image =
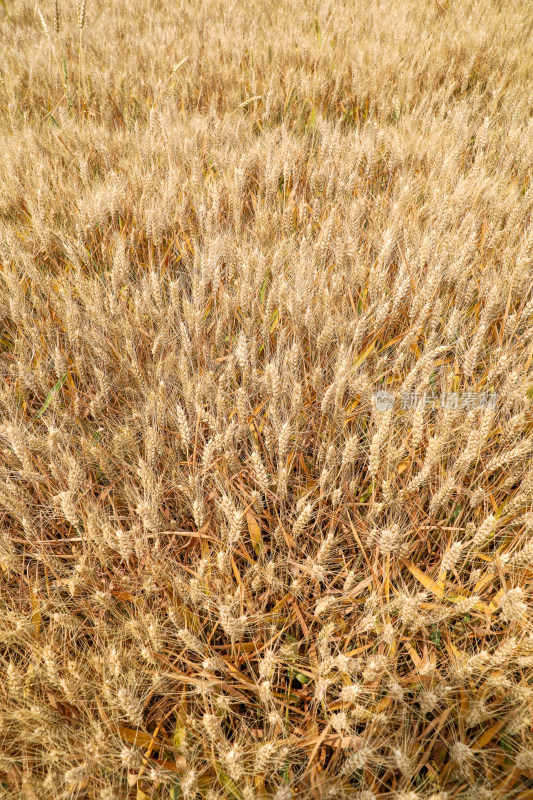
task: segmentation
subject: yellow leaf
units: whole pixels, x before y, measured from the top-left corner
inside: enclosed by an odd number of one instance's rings
[[[186,726],[187,707],[185,699],[183,698],[177,711],[175,727],[172,736],[172,743],[174,747],[179,748],[185,740],[187,731]]]
[[[478,739],[474,744],[474,748],[481,748],[488,744],[492,739],[497,732],[506,724],[506,720],[500,720],[487,729]]]
[[[361,399],[357,396],[353,401],[349,402],[346,407],[346,417],[344,423],[344,427],[348,426],[351,422],[351,418],[350,416],[361,403]]]
[[[202,537],[200,540],[200,545],[202,557],[203,558],[208,562],[210,553],[208,541],[204,538]]]
[[[435,594],[440,598],[442,598],[444,593],[444,587],[441,581],[436,581],[432,579],[413,564],[405,560],[403,560],[404,565],[408,568],[412,575],[421,582],[424,587]]]
[[[365,350],[357,359],[353,366],[353,370],[354,369],[361,365],[372,351],[374,350],[376,343],[377,339],[376,337],[371,343]]]
[[[472,607],[477,610],[490,616],[493,610],[489,606],[484,603],[480,601],[475,603]],[[451,595],[444,598],[446,600],[452,602],[457,603],[471,596],[468,592],[460,595]]]
[[[421,665],[422,660],[412,645],[408,642],[406,642],[405,645],[417,669],[419,669]]]
[[[379,353],[383,352],[384,351],[390,346],[396,343],[404,338],[404,334],[403,333],[397,336],[396,336],[388,341],[380,347]]]
[[[456,659],[460,661],[468,658],[468,654],[464,651],[463,651],[458,648],[451,642],[444,641],[444,644],[449,653],[453,655]]]
[[[494,575],[490,573],[485,573],[476,584],[474,588],[474,593],[477,594],[481,593],[486,587],[489,584],[494,580]]]
[[[273,320],[270,327],[270,332],[272,333],[275,329],[277,326],[279,322],[279,311],[280,310],[276,309],[273,314]]]
[[[247,515],[247,522],[251,540],[254,550],[258,556],[260,555],[262,547],[262,541],[261,532],[258,524],[254,516],[250,512]]]
[[[492,599],[488,605],[489,613],[496,611],[505,592],[505,591],[502,587],[496,594]]]
[[[126,741],[131,744],[134,744],[141,747],[149,746],[152,741],[152,736],[141,731],[132,729],[126,727],[120,726],[118,730],[120,736]]]

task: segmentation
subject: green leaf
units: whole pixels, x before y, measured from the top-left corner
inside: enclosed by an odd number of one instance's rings
[[[222,771],[218,765],[216,765],[217,772],[219,780],[225,792],[227,797],[232,798],[235,800],[243,800],[243,796],[237,786],[231,778],[223,771]]]
[[[514,748],[512,740],[507,736],[505,735],[500,738],[499,743],[503,750],[507,751],[508,752],[514,752]]]
[[[456,508],[453,512],[451,516],[451,521],[453,521],[457,518],[461,511],[463,507],[464,506],[460,503],[459,503]]]
[[[315,31],[317,35],[318,43],[319,47],[321,47],[322,40],[322,36],[320,23],[318,17],[316,17],[315,20]]]
[[[10,16],[9,13],[5,0],[0,0],[1,5],[4,7],[8,21],[10,20]]]
[[[310,679],[306,676],[301,673],[297,672],[295,674],[295,678],[303,685],[307,684],[308,683]]]
[[[181,788],[181,782],[179,779],[172,787],[170,791],[170,800],[182,800],[183,794]]]
[[[374,482],[372,481],[367,489],[361,496],[359,499],[359,502],[365,502],[371,495],[373,491],[374,487]]]
[[[65,381],[68,373],[65,373],[58,381],[52,389],[45,400],[43,404],[37,413],[35,419],[37,420],[46,410],[49,406],[52,400],[54,393],[58,391],[61,387]]]
[[[441,642],[441,635],[439,630],[438,629],[434,629],[430,634],[430,640],[435,644],[437,648],[440,648]]]
[[[186,734],[186,728],[178,722],[172,734],[171,740],[174,747],[179,748],[182,744],[185,738]]]
[[[186,738],[187,733],[186,722],[186,712],[187,714],[186,706],[183,699],[182,699],[177,712],[174,729],[172,733],[171,740],[174,747],[178,748],[182,745]]]
[[[266,289],[268,285],[270,277],[270,271],[269,269],[266,273],[261,286],[259,294],[259,300],[262,305],[264,300]]]

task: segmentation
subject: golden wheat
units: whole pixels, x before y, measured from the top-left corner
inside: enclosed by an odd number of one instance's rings
[[[236,3],[121,3],[6,0],[0,7],[0,591],[0,798],[118,800],[356,798],[360,799],[533,798],[533,468],[533,106],[533,10],[525,0],[408,0]]]

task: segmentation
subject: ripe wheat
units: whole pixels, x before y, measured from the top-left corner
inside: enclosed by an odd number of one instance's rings
[[[0,798],[116,800],[355,798],[529,798],[533,789],[533,468],[533,79],[533,12],[526,0],[408,0],[235,3],[85,2],[7,0],[0,11]],[[393,396],[393,407],[378,408],[377,391]]]

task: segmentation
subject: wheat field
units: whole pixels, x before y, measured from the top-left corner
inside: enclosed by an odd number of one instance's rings
[[[31,800],[288,800],[305,799],[492,800],[533,798],[533,9],[528,0],[333,0],[197,1],[0,0],[0,798]]]

